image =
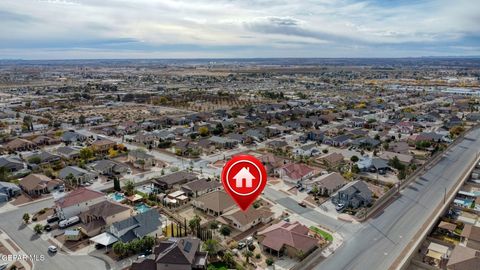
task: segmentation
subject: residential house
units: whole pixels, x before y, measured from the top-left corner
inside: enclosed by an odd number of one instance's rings
[[[203,178],[201,179],[192,181],[185,184],[181,186],[181,188],[187,195],[191,197],[195,197],[195,198],[204,194],[210,192],[221,189],[222,185],[219,181],[211,180],[209,181]]]
[[[92,162],[92,163],[88,165],[94,170],[100,174],[105,175],[124,174],[128,172],[131,172],[131,169],[126,165],[122,163],[111,160],[103,159],[105,160],[100,160]]]
[[[480,263],[480,251],[464,246],[460,245],[456,245],[450,255],[450,257],[446,265],[448,270],[478,270]]]
[[[152,209],[120,221],[114,222],[107,230],[108,232],[121,241],[125,243],[132,241],[132,240],[141,238],[147,235],[161,235],[161,225],[160,215],[156,209]]]
[[[274,173],[276,169],[277,169],[285,165],[291,161],[288,160],[277,156],[272,153],[268,153],[263,155],[259,158],[262,163],[266,169],[267,173],[270,175]]]
[[[63,197],[56,200],[55,202],[56,210],[59,215],[62,219],[67,219],[71,217],[79,215],[80,213],[88,210],[89,206],[99,203],[107,199],[104,193],[81,187],[67,194]]]
[[[134,167],[144,169],[148,169],[155,165],[156,163],[155,157],[141,150],[136,149],[134,150],[130,150],[128,153],[127,161],[132,163]]]
[[[61,159],[60,156],[41,150],[40,151],[36,151],[28,155],[25,155],[24,158],[27,161],[31,164],[38,164],[36,165],[45,164],[53,164]]]
[[[208,193],[207,193],[192,200],[192,205],[197,208],[205,212],[206,214],[214,216],[219,216],[237,206],[229,195],[223,190],[218,190]]]
[[[180,185],[188,183],[198,179],[196,174],[195,176],[195,174],[184,171],[181,171],[166,175],[152,181],[157,187],[163,190],[171,189],[174,185]]]
[[[231,209],[230,211],[226,212],[219,217],[218,220],[221,223],[229,226],[239,231],[244,232],[260,224],[266,224],[271,221],[272,221],[274,213],[265,207],[259,208],[250,207],[247,211],[243,211],[238,208]]]
[[[321,153],[315,143],[309,143],[311,144],[306,144],[299,147],[293,149],[293,151],[292,151],[294,155],[299,156],[310,157],[319,155]]]
[[[24,151],[31,150],[37,147],[36,146],[33,142],[32,142],[28,140],[20,138],[17,138],[3,145],[3,148],[11,152]]]
[[[332,202],[335,204],[343,204],[347,207],[356,208],[364,206],[368,206],[372,201],[372,191],[368,187],[366,183],[360,180],[355,181],[351,182],[346,185],[336,192],[332,197]]]
[[[337,147],[344,147],[348,145],[351,141],[351,135],[347,134],[342,134],[344,135],[339,135],[335,137],[331,138],[328,137],[324,139],[323,143],[329,145]]]
[[[383,173],[390,169],[390,166],[388,165],[388,161],[378,158],[372,158],[367,156],[365,157],[361,157],[359,161],[357,163],[357,167],[363,172],[376,172]]]
[[[82,149],[81,147],[69,146],[63,146],[56,149],[56,153],[63,158],[70,160],[75,159],[80,157],[80,150]]]
[[[318,240],[309,235],[309,228],[301,224],[297,221],[293,223],[282,221],[273,225],[257,233],[257,239],[263,249],[268,252],[277,256],[287,255],[292,258],[305,257],[317,248]]]
[[[89,206],[87,210],[80,213],[79,215],[81,222],[79,225],[81,232],[89,237],[97,235],[103,232],[110,226],[114,223],[127,219],[130,217],[133,211],[130,207],[114,202],[106,200]]]
[[[117,126],[118,134],[132,134],[138,131],[139,131],[140,127],[136,122],[131,121],[127,121]]]
[[[407,142],[403,141],[399,141],[401,142],[393,142],[389,144],[389,151],[401,154],[409,154],[409,151],[410,147]]]
[[[82,142],[87,140],[87,136],[84,135],[74,131],[67,131],[62,134],[62,141],[66,143],[66,144],[71,143]]]
[[[281,150],[285,151],[288,146],[288,143],[284,140],[274,140],[266,143],[266,145],[269,149],[276,150]]]
[[[275,170],[275,173],[279,175],[279,177],[288,182],[295,183],[297,183],[302,180],[306,179],[314,175],[314,169],[304,164],[300,163],[289,163]]]
[[[330,172],[332,173],[322,175],[313,179],[309,181],[304,181],[303,184],[306,188],[311,190],[315,185],[318,190],[318,194],[325,196],[329,196],[335,192],[347,183],[346,179],[340,174],[336,172]]]
[[[8,201],[13,197],[17,196],[21,194],[21,189],[16,185],[12,183],[8,182],[0,182],[0,202],[6,202]]]
[[[216,147],[223,148],[234,148],[238,143],[238,141],[233,139],[227,138],[225,137],[213,136],[208,139],[208,140],[213,143]]]
[[[480,227],[474,226],[470,224],[465,224],[462,232],[460,236],[461,236],[462,243],[466,245],[468,247],[478,250],[480,250]]]
[[[206,269],[208,261],[208,253],[200,251],[201,244],[201,240],[193,237],[187,237],[183,238],[171,238],[168,240],[161,241],[158,245],[153,248],[153,253],[147,257],[139,259],[138,261],[134,262],[130,268],[132,270],[176,270],[191,269],[195,270],[200,269]]]
[[[73,180],[79,185],[85,184],[87,182],[92,182],[95,178],[99,177],[95,173],[88,171],[77,166],[67,166],[59,171],[59,178],[64,181],[68,180],[69,175],[73,175]]]
[[[328,153],[319,157],[317,160],[326,166],[334,167],[338,166],[344,162],[344,157],[341,153],[337,153],[333,152],[332,153]]]
[[[41,174],[31,174],[27,176],[20,180],[19,185],[24,192],[31,196],[39,196],[50,192],[59,187],[63,182],[57,179],[51,179],[51,178]]]
[[[18,158],[14,156],[6,156],[4,157],[0,157],[0,168],[6,168],[7,171],[11,173],[17,172],[25,168],[23,161]]]
[[[322,143],[324,139],[325,135],[323,131],[317,130],[312,130],[307,133],[307,139],[313,141],[317,142],[318,143]]]
[[[412,122],[407,122],[403,121],[398,123],[397,122],[396,128],[399,133],[404,134],[410,134],[414,132],[414,124],[413,126]]]
[[[116,142],[109,140],[105,139],[101,139],[93,142],[91,145],[92,150],[93,150],[97,152],[106,152],[111,148],[115,147],[116,143]]]

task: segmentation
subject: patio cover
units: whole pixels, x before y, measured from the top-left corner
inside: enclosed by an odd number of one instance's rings
[[[90,241],[94,242],[101,245],[106,246],[110,245],[118,241],[118,238],[117,238],[109,233],[107,232],[105,232],[101,234],[94,237],[90,238]]]

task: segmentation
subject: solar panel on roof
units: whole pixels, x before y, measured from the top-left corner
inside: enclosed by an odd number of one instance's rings
[[[184,251],[188,253],[189,253],[192,247],[192,243],[188,241],[184,246]]]

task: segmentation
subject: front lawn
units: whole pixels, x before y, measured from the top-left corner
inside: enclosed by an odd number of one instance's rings
[[[228,270],[228,269],[225,263],[221,262],[215,262],[217,263],[212,263],[207,266],[207,269],[210,270]]]
[[[314,226],[310,226],[310,228],[309,229],[320,235],[326,240],[331,242],[332,240],[333,242],[333,236],[327,232],[320,229]]]

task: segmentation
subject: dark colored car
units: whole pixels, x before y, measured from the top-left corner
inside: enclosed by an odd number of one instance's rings
[[[47,219],[47,223],[52,223],[57,222],[59,221],[59,217],[57,216],[49,216]]]

